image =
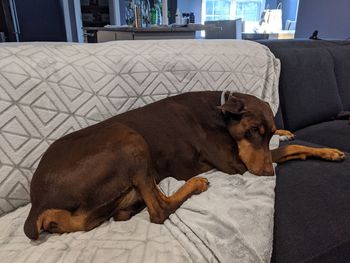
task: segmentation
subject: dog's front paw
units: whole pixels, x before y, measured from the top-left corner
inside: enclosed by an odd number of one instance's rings
[[[209,182],[206,178],[200,177],[194,177],[189,180],[189,183],[192,184],[195,190],[194,191],[195,194],[198,194],[207,190],[209,186]]]
[[[275,133],[275,135],[279,135],[280,137],[280,141],[290,141],[295,139],[295,135],[291,132],[287,130],[277,130]]]
[[[320,157],[326,160],[333,161],[341,161],[345,159],[345,153],[337,149],[329,148],[324,148],[319,150],[320,152]]]

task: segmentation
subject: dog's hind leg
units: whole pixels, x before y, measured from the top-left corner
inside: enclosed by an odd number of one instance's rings
[[[172,213],[186,201],[191,195],[200,193],[207,190],[209,184],[207,179],[199,177],[194,177],[189,180],[174,194],[169,197],[162,193],[158,187],[154,179],[149,175],[146,181],[140,180],[137,184],[137,189],[139,190],[142,197],[147,206],[150,217],[151,222],[156,223],[163,223],[169,216]]]
[[[144,139],[140,136],[135,136],[123,150],[126,156],[128,156],[128,162],[131,164],[128,170],[131,175],[132,173],[132,184],[136,191],[140,196],[140,198],[147,206],[151,222],[156,223],[163,223],[168,216],[172,213],[185,201],[193,194],[198,194],[208,189],[208,182],[206,178],[194,177],[189,180],[173,195],[168,197],[163,194],[158,187],[155,181],[155,172],[152,168],[151,154],[150,154],[148,146]],[[122,217],[128,217],[127,213],[126,215],[120,215]],[[130,206],[131,202],[126,202]],[[119,216],[117,213],[117,221]]]
[[[72,213],[66,210],[58,209],[47,209],[40,215],[37,221],[37,228],[39,232],[41,228],[42,229],[52,233],[62,233],[80,231],[87,231],[86,224],[85,224],[87,216],[85,213]]]
[[[323,159],[330,161],[340,161],[345,158],[345,154],[339,150],[330,148],[317,148],[299,145],[286,145],[271,151],[272,155],[273,162],[281,163],[285,162],[289,160],[298,159],[304,160],[308,157],[315,157]]]
[[[134,178],[134,184],[136,188],[140,194],[147,207],[151,222],[159,224],[163,223],[169,216],[173,212],[183,204],[191,195],[200,193],[207,190],[209,184],[207,178],[198,177],[194,177],[189,180],[174,194],[170,196],[166,196],[158,187],[152,174],[143,170],[136,174]]]

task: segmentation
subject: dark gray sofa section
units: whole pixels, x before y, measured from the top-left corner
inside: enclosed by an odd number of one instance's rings
[[[321,41],[299,40],[290,40],[288,41],[264,41],[260,43],[267,45],[275,55],[281,60],[280,93],[280,114],[276,117],[276,121],[279,128],[283,128],[295,132],[297,138],[326,146],[339,148],[350,153],[350,143],[349,128],[345,119],[339,120],[338,116],[345,112],[350,113],[350,41]]]
[[[275,213],[274,242],[272,262],[292,263],[303,262],[350,262],[350,154],[344,162],[330,162],[313,159],[305,161],[298,160],[288,162],[277,167],[276,172],[277,176]],[[288,143],[312,146],[338,148],[346,152],[350,152],[350,126],[345,118],[337,118],[345,111],[350,111],[350,41],[326,41],[294,40],[292,41],[261,41],[281,60],[280,95],[280,109],[276,119],[277,127],[292,130],[296,135],[297,140]]]
[[[335,118],[342,109],[342,103],[339,95],[337,91],[337,83],[334,71],[334,65],[333,58],[325,48],[316,48],[308,49],[307,53],[304,48],[290,48],[287,53],[284,49],[276,50],[275,54],[283,61],[282,72],[280,79],[280,87],[281,109],[285,116],[284,123],[286,128],[293,131],[307,126],[311,124],[317,123]]]
[[[276,172],[277,176],[276,188],[274,238],[274,242],[272,262],[290,263],[305,262],[309,262],[318,259],[316,262],[325,262],[321,259],[328,257],[333,259],[337,258],[336,262],[349,262],[350,256],[350,251],[341,245],[350,244],[350,168],[350,156],[347,154],[347,159],[342,162],[328,162],[311,159],[304,161],[291,161],[277,167]],[[301,140],[296,140],[287,144],[296,144],[317,147],[324,147],[324,146],[312,144]]]
[[[309,126],[302,129],[296,131],[296,136],[306,141],[312,142],[318,144],[323,145],[334,148],[338,148],[350,153],[350,126],[347,121],[343,120],[336,120],[332,121],[328,121]],[[349,175],[350,177],[350,170]]]
[[[343,104],[343,109],[346,111],[350,111],[350,87],[349,89],[350,83],[350,50],[349,46],[345,45],[337,45],[333,46],[327,47],[327,51],[329,51],[332,56],[334,63],[334,72],[336,77],[339,94]]]

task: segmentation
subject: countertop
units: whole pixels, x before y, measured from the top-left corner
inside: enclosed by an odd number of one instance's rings
[[[109,31],[130,32],[181,32],[198,31],[206,29],[210,27],[200,24],[190,24],[186,26],[154,26],[150,27],[140,28],[125,26],[118,26],[96,27],[83,27],[83,30],[96,31]]]

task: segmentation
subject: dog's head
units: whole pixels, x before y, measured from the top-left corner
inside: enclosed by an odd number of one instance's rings
[[[250,172],[259,176],[269,176],[274,175],[274,171],[272,163],[272,157],[269,148],[269,143],[272,136],[276,130],[273,114],[269,104],[253,96],[236,93],[232,93],[223,105],[218,107],[224,114],[228,131],[237,143],[240,158]]]

